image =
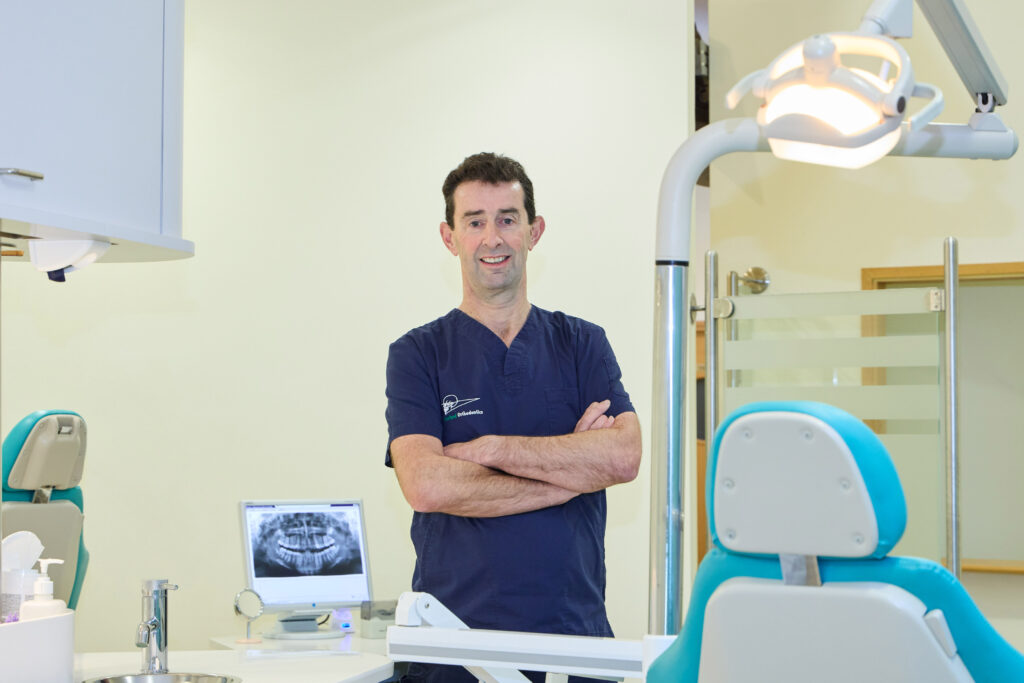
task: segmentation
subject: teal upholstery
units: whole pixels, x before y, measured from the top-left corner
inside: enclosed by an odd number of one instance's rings
[[[61,410],[40,410],[32,413],[17,423],[4,440],[2,446],[2,463],[0,471],[2,478],[2,502],[32,502],[34,491],[16,489],[9,486],[9,477],[16,461],[32,429],[40,419],[50,415],[74,415],[82,417],[73,411]],[[89,562],[89,553],[84,545],[84,531],[79,546],[77,571],[67,606],[74,609],[79,598]],[[50,500],[68,500],[84,513],[84,504],[82,491],[79,486],[64,490],[53,490]]]
[[[823,404],[807,402],[762,402],[748,405],[731,414],[718,429],[707,470],[707,515],[712,522],[712,548],[699,566],[682,631],[670,647],[652,664],[646,680],[650,683],[697,683],[706,605],[717,587],[730,578],[745,577],[782,580],[778,556],[734,553],[723,548],[714,529],[714,491],[715,471],[722,435],[737,418],[757,412],[789,411],[810,415],[825,421],[842,436],[860,469],[874,507],[879,529],[879,549],[867,557],[855,559],[819,558],[819,570],[823,582],[877,582],[895,585],[913,594],[925,604],[928,610],[942,609],[960,657],[971,676],[978,683],[1002,683],[1008,681],[1024,681],[1024,657],[1005,641],[986,620],[958,580],[940,565],[926,559],[886,556],[902,535],[906,520],[906,510],[901,487],[894,467],[883,445],[865,425],[844,411]]]

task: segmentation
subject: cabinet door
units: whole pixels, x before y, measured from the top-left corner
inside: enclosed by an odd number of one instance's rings
[[[0,168],[17,168],[42,173],[46,179],[39,181],[8,175],[0,176],[0,217],[87,233],[120,236],[136,231],[159,234],[162,230],[164,91],[164,4],[163,0],[0,0],[0,40],[5,56],[0,72]]]

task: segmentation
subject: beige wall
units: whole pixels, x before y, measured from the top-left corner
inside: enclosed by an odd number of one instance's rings
[[[85,416],[90,432],[85,478],[86,540],[93,557],[78,614],[78,650],[131,650],[142,578],[166,577],[182,586],[171,598],[171,648],[203,648],[211,636],[243,632],[230,606],[243,581],[237,505],[242,498],[361,497],[365,500],[375,594],[393,598],[410,584],[413,555],[407,532],[411,514],[383,460],[386,436],[383,383],[387,344],[407,330],[446,312],[460,300],[457,261],[444,250],[436,231],[444,211],[439,189],[445,173],[468,154],[489,149],[518,157],[531,173],[548,230],[530,262],[531,299],[538,305],[592,319],[606,327],[645,429],[649,431],[654,220],[661,171],[686,132],[690,20],[684,3],[656,0],[626,5],[608,0],[567,2],[466,0],[436,2],[304,0],[197,0],[187,3],[184,237],[196,241],[196,258],[173,263],[97,265],[56,286],[24,264],[5,266],[3,276],[3,429],[37,408],[72,408]],[[608,601],[613,625],[621,635],[637,637],[646,629],[648,473],[646,462],[638,481],[610,492]]]
[[[730,155],[713,164],[711,186],[711,246],[719,252],[722,273],[758,265],[767,268],[772,278],[771,293],[859,290],[861,267],[942,264],[942,239],[951,235],[959,239],[961,263],[1024,261],[1024,169],[1020,155],[1003,162],[956,160],[887,158],[862,170],[848,171],[780,161],[766,154]],[[811,0],[716,0],[710,5],[712,120],[754,114],[757,105],[749,98],[733,113],[722,105],[726,91],[746,74],[767,65],[781,50],[817,32],[854,30],[870,2],[815,2]],[[1024,46],[1016,30],[1024,16],[1021,6],[989,0],[973,0],[967,4],[1010,86],[1010,105],[999,110],[1005,122],[1019,132],[1024,131],[1024,113],[1016,87],[1024,76]],[[927,23],[915,5],[915,37],[903,42],[911,57],[916,78],[940,86],[947,105],[936,121],[964,123],[974,107]],[[1024,607],[1019,599],[1024,577],[967,575],[964,581],[983,609],[1018,647],[1024,647]]]
[[[660,172],[686,132],[690,30],[685,3],[651,0],[640,3],[449,0],[434,3],[378,2],[191,0],[187,15],[185,236],[197,242],[196,258],[179,263],[96,266],[56,286],[21,263],[3,269],[3,430],[37,407],[79,410],[90,424],[90,448],[85,478],[87,543],[94,557],[78,614],[79,650],[127,650],[139,614],[138,581],[160,576],[183,586],[172,598],[172,648],[203,648],[210,635],[242,632],[229,601],[243,581],[236,505],[240,498],[358,496],[366,500],[375,593],[391,597],[407,587],[413,556],[407,532],[410,515],[390,472],[384,469],[383,370],[387,344],[408,328],[444,313],[459,300],[457,264],[438,244],[439,182],[465,154],[488,148],[521,158],[533,177],[548,230],[531,259],[531,297],[536,304],[585,316],[607,327],[646,431],[649,423],[653,225]],[[939,263],[943,236],[959,236],[962,262],[1024,260],[1020,164],[892,158],[858,172],[823,170],[746,154],[718,161],[713,167],[712,244],[721,254],[721,271],[763,264],[772,273],[774,292],[858,288],[860,267]],[[817,31],[855,28],[866,3],[718,0],[711,5],[713,118],[722,118],[721,96],[739,77],[768,63],[782,48]],[[610,613],[618,634],[635,638],[646,629],[648,478],[646,462],[638,482],[611,491],[608,543]],[[925,22],[918,16],[918,37],[908,42],[919,79],[939,84],[947,94],[944,121],[963,121],[972,107]],[[1017,82],[1024,49],[1013,33],[1023,10],[992,0],[975,0],[970,6],[1011,84]],[[1020,109],[1011,105],[1002,113],[1009,125],[1022,129]],[[755,33],[767,25],[776,29],[771,40]],[[985,597],[1003,589],[989,581]]]

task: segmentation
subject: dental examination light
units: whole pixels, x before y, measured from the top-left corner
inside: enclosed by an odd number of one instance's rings
[[[786,50],[767,67],[742,79],[728,94],[726,104],[733,109],[748,92],[762,101],[756,117],[719,120],[696,131],[676,150],[663,175],[659,199],[655,262],[656,268],[651,457],[652,468],[649,614],[648,627],[651,634],[678,634],[690,579],[684,576],[685,467],[681,455],[687,443],[686,425],[692,410],[688,405],[686,378],[688,322],[691,312],[687,294],[693,191],[702,172],[718,157],[735,152],[771,151],[780,158],[858,169],[885,155],[999,160],[1011,158],[1018,148],[1017,135],[1003,123],[994,108],[1007,102],[1007,85],[962,0],[916,0],[977,108],[966,124],[933,123],[944,102],[938,88],[916,81],[909,54],[893,39],[912,36],[912,0],[878,0],[872,4],[856,31],[816,35]],[[704,316],[712,315],[711,286],[705,286]],[[707,405],[708,435],[716,424],[716,406]],[[912,98],[927,100],[912,116],[909,112]],[[708,339],[708,353],[714,353],[714,344]]]
[[[763,101],[756,118],[773,154],[779,158],[858,169],[892,152],[900,141],[920,132],[943,108],[943,94],[933,86],[915,81],[909,55],[893,38],[912,35],[912,0],[876,0],[856,32],[816,35],[786,50],[767,67],[743,78],[726,96],[726,105],[733,110],[748,92]],[[936,126],[925,132],[930,136],[957,138],[959,151],[937,155],[976,158],[1008,158],[1016,149],[1017,139],[992,112],[996,105],[1006,104],[1006,83],[961,0],[917,0],[981,113],[965,127]],[[878,74],[850,65],[848,57],[878,59]],[[929,100],[911,119],[904,121],[912,96]],[[972,154],[969,131],[1011,133],[1003,136],[981,136]],[[896,75],[888,76],[895,66]]]
[[[910,121],[910,130],[917,131],[940,112],[943,104],[941,92],[933,86],[914,82],[909,56],[903,48],[890,38],[852,33],[815,35],[784,52],[768,68],[748,75],[727,94],[727,106],[732,110],[748,91],[765,100],[757,115],[757,121],[766,136],[772,152],[779,158],[858,169],[891,152],[902,135],[901,127],[910,97],[928,97],[930,102]],[[843,56],[865,56],[881,60],[880,71],[885,74],[895,66],[898,71],[897,78],[885,79],[863,69],[845,66]]]

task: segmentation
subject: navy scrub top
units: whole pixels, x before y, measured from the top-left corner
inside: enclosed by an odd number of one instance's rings
[[[534,307],[509,348],[485,326],[458,309],[408,333],[391,345],[387,366],[387,410],[389,441],[407,434],[433,435],[445,445],[472,440],[483,435],[551,436],[571,433],[588,404],[610,398],[610,415],[633,411],[613,352],[602,329],[584,320]],[[613,635],[604,609],[606,500],[604,491],[579,495],[563,505],[498,518],[471,518],[438,513],[414,513],[411,534],[417,556],[412,589],[431,593],[471,627],[599,636]]]

